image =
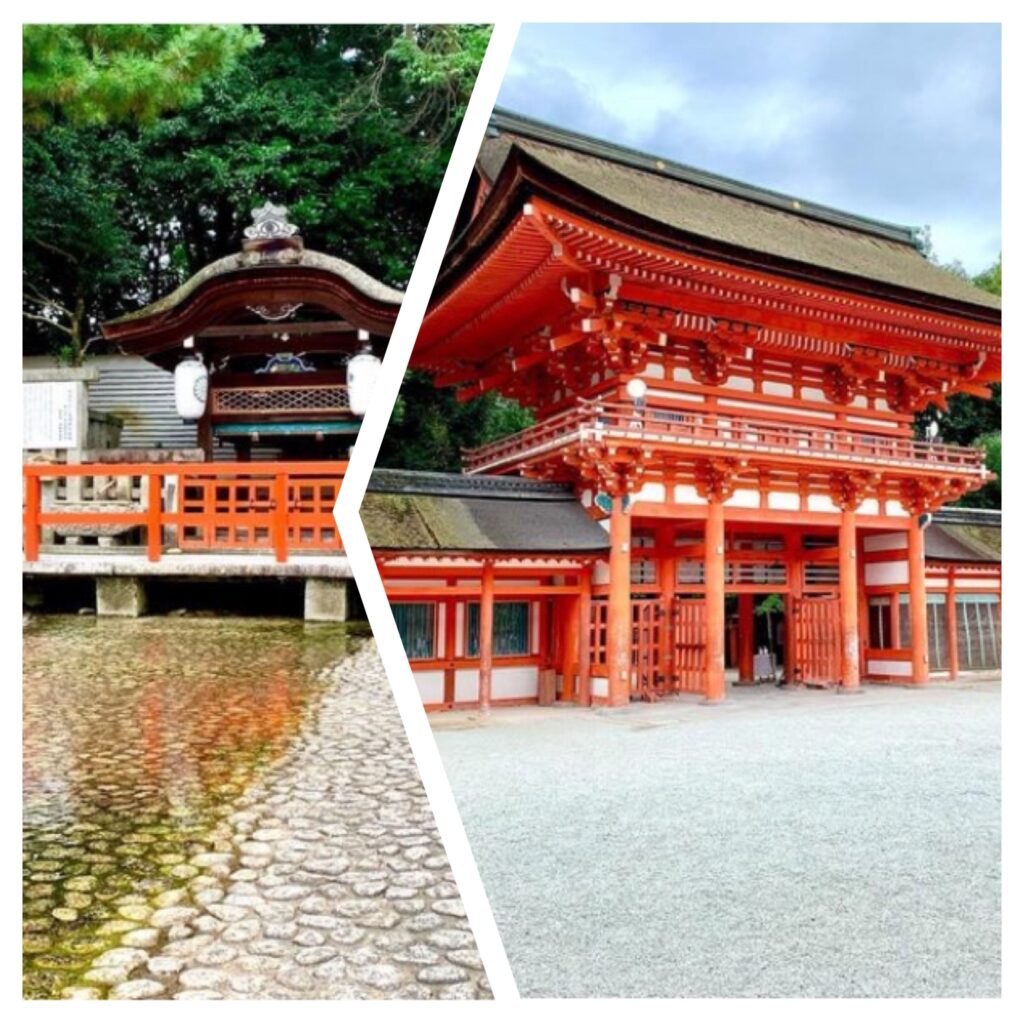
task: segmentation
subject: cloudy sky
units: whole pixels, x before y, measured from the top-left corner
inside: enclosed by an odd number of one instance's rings
[[[958,260],[973,274],[992,264],[1000,250],[1000,42],[998,26],[968,25],[524,25],[498,101],[504,108],[715,172],[883,220],[929,228],[940,261]]]

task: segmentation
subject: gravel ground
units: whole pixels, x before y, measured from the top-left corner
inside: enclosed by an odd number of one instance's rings
[[[923,690],[873,686],[854,696],[815,691],[741,690],[725,706],[713,708],[682,698],[615,711],[528,708],[495,711],[485,723],[465,713],[433,717],[437,740],[522,996],[998,996],[1000,991],[1000,703],[998,682],[935,685]]]
[[[122,945],[101,954],[78,986],[64,991],[70,998],[319,998],[489,998],[490,993],[472,935],[398,714],[373,643],[332,671],[330,685],[285,755],[239,797],[209,838],[208,851],[196,854],[183,866],[181,887],[161,893],[153,907],[120,905]]]

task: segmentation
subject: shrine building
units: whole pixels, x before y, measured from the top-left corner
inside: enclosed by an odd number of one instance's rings
[[[1000,299],[926,260],[916,231],[796,199],[498,111],[484,144],[410,365],[466,399],[494,390],[533,410],[535,425],[464,455],[464,475],[376,474],[364,504],[364,521],[426,706],[446,708],[560,700],[612,706],[684,692],[720,702],[729,686],[758,677],[853,690],[866,680],[911,683],[999,666],[999,514],[947,507],[991,478],[981,450],[944,444],[939,436],[915,440],[914,416],[958,393],[987,397],[1001,367]]]
[[[72,368],[25,360],[24,556],[26,578],[95,577],[99,614],[139,614],[146,608],[145,591],[158,577],[192,579],[302,578],[305,582],[307,618],[346,618],[349,569],[333,512],[345,470],[403,295],[340,258],[308,249],[285,208],[267,203],[255,210],[237,251],[211,263],[160,300],[100,326],[109,352]]]

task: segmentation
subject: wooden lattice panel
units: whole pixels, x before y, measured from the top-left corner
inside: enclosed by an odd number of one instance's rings
[[[312,385],[215,388],[211,390],[212,399],[211,408],[214,416],[232,416],[308,414],[327,415],[347,412],[349,408],[348,390],[345,385],[336,384],[332,385]]]

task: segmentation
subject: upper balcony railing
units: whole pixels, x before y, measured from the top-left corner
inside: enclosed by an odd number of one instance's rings
[[[985,476],[984,453],[978,449],[925,442],[853,430],[842,424],[834,427],[784,423],[722,411],[710,412],[611,401],[581,400],[576,406],[507,438],[463,453],[467,473],[504,472],[549,458],[572,445],[596,442],[706,455],[748,455],[782,463],[876,469],[884,468],[919,473]]]
[[[25,562],[37,562],[42,546],[59,551],[58,542],[81,554],[85,540],[94,539],[101,545],[141,543],[150,562],[170,552],[272,553],[278,562],[286,562],[292,552],[341,553],[342,543],[332,514],[347,462],[97,463],[76,464],[38,463],[23,465],[24,503],[23,514]]]

